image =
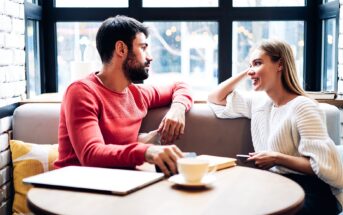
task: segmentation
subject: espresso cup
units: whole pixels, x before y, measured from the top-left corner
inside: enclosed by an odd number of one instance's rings
[[[186,182],[196,183],[197,182],[201,182],[202,179],[207,173],[214,172],[214,167],[210,168],[209,161],[195,158],[181,158],[177,160],[177,164],[178,172],[182,175]]]

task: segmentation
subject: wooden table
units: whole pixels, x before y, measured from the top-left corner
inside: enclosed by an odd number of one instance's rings
[[[294,213],[301,208],[304,200],[304,192],[300,186],[294,182],[282,176],[266,171],[250,168],[238,166],[223,170],[216,173],[216,180],[209,188],[193,189],[177,186],[166,180],[161,181],[125,196],[76,191],[45,188],[33,188],[28,192],[27,199],[29,208],[35,213],[40,214],[126,214],[124,215],[137,214],[162,215],[169,214],[177,215],[188,214],[275,214],[290,214]]]

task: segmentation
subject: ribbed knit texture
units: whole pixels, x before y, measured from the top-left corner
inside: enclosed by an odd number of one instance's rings
[[[334,143],[328,135],[325,120],[325,115],[316,102],[306,97],[299,96],[280,107],[274,107],[272,101],[265,93],[258,92],[244,93],[237,91],[233,91],[227,98],[227,105],[225,106],[210,104],[215,113],[218,118],[229,118],[246,117],[251,119],[251,131],[252,139],[255,151],[276,151],[285,154],[295,156],[304,156],[309,157],[311,166],[316,175],[331,186],[333,192],[343,206],[343,168],[342,161]],[[300,173],[281,166],[275,166],[269,170],[278,173]]]

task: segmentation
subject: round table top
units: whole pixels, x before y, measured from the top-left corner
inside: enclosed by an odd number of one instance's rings
[[[134,192],[125,196],[120,196],[91,192],[34,187],[28,192],[27,199],[29,208],[35,213],[44,214],[106,214],[110,213],[123,214],[194,214],[290,214],[294,213],[301,208],[304,200],[304,191],[298,184],[287,178],[277,174],[262,170],[237,166],[215,172],[216,179],[209,187],[195,188],[191,188],[179,186],[172,183],[167,180],[163,180]]]

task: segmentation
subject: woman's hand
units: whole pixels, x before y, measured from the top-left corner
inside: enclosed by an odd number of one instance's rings
[[[262,152],[257,152],[249,153],[250,157],[246,160],[250,161],[254,161],[256,166],[259,168],[264,169],[269,169],[278,164],[278,158],[280,154],[279,152],[265,151]]]

